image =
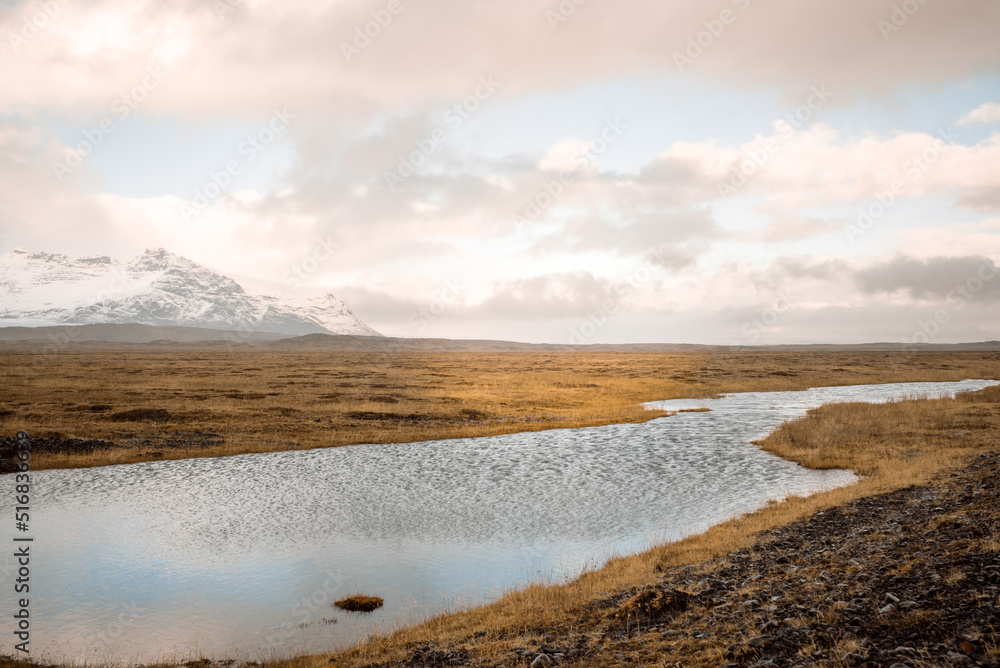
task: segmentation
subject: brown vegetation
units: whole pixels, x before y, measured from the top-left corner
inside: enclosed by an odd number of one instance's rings
[[[181,346],[168,349],[134,346],[119,352],[83,347],[41,357],[28,352],[0,349],[0,434],[13,435],[19,428],[59,446],[35,449],[32,464],[34,469],[76,467],[367,443],[404,442],[649,420],[663,413],[644,410],[640,402],[752,390],[790,390],[825,385],[1000,377],[1000,354],[984,352],[845,352],[627,353],[619,352],[405,353],[245,350]],[[74,452],[72,437],[89,443],[87,448]],[[106,447],[90,447],[103,440]]]
[[[336,601],[334,605],[343,610],[354,612],[371,612],[381,607],[384,603],[383,598],[364,595],[358,595],[350,596]]]
[[[269,668],[311,668],[320,666],[503,665],[526,664],[542,652],[574,666],[633,665],[718,666],[729,658],[743,666],[772,648],[751,609],[739,615],[716,614],[714,599],[759,600],[771,585],[798,588],[790,617],[774,622],[791,633],[876,614],[859,603],[817,598],[812,609],[799,581],[760,580],[764,553],[773,545],[804,561],[810,577],[822,579],[824,572],[859,578],[864,574],[828,547],[843,539],[877,547],[869,556],[886,581],[928,571],[918,540],[900,549],[899,535],[944,532],[967,523],[956,500],[947,515],[919,521],[902,531],[896,522],[858,537],[816,534],[818,512],[862,513],[858,500],[876,499],[866,517],[883,518],[881,495],[930,482],[979,455],[1000,453],[1000,389],[992,388],[951,399],[826,406],[782,427],[761,443],[765,449],[813,467],[843,466],[865,475],[858,484],[805,498],[792,498],[714,527],[704,533],[633,556],[619,558],[566,584],[536,584],[511,592],[489,605],[452,612],[365,642],[343,652],[268,663]],[[112,427],[77,406],[100,404],[109,413],[158,408],[168,412],[168,420],[141,425],[147,432],[183,428],[174,422],[200,405],[211,417],[198,418],[229,438],[282,433],[264,417],[281,408],[312,413],[325,410],[329,423],[352,419],[384,429],[364,432],[367,440],[463,435],[647,417],[636,411],[635,403],[658,398],[701,396],[725,391],[794,389],[822,385],[1000,376],[996,354],[922,353],[896,359],[886,353],[758,353],[707,358],[696,354],[527,355],[403,355],[379,362],[334,357],[255,355],[252,360],[123,358],[92,388],[68,391],[65,377],[97,362],[82,355],[60,364],[63,376],[25,380],[8,371],[3,405],[14,395],[17,427],[41,428],[43,411],[66,422],[57,424],[75,435],[119,437]],[[861,637],[800,637],[797,660],[806,666],[824,651],[834,657],[826,665],[853,665],[851,657],[868,651]],[[939,569],[963,555],[997,555],[996,530],[986,530],[942,546]],[[938,632],[949,621],[942,613],[929,609],[886,619],[892,633]],[[996,661],[996,630],[985,629],[973,640],[958,638],[956,648]],[[233,392],[270,396],[271,384],[284,383],[285,392],[268,399],[192,398],[192,393],[233,385]],[[311,440],[316,435],[307,419],[284,435],[296,445],[337,445]],[[950,586],[967,581],[971,561],[950,565],[940,580]],[[317,402],[320,393],[331,394],[338,381],[359,389],[349,401]],[[376,405],[371,396],[392,389],[406,409]],[[989,518],[977,520],[997,528],[1000,518],[997,503],[988,502]],[[391,414],[415,416],[403,426],[394,418],[344,418]],[[720,579],[730,590],[718,591],[700,583]],[[995,492],[995,477],[974,483]],[[29,408],[28,397],[43,404],[48,396],[47,408]],[[246,383],[238,388],[235,380],[245,365]],[[973,498],[955,486],[955,499]],[[447,418],[428,426],[429,415]],[[24,423],[33,410],[37,426]]]

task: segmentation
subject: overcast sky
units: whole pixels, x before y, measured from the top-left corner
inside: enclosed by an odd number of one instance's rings
[[[990,0],[382,0],[323,2],[240,0],[47,0],[0,5],[0,253],[21,247],[76,256],[103,254],[125,259],[157,245],[226,272],[331,289],[365,321],[385,334],[538,341],[739,343],[909,341],[951,342],[1000,338],[1000,4]]]

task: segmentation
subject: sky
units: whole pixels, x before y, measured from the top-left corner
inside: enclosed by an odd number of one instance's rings
[[[551,343],[664,342],[752,345],[784,343],[957,342],[1000,340],[1000,4],[990,0],[350,0],[327,2],[242,0],[32,0],[0,3],[0,254],[17,247],[78,257],[99,254],[125,259],[157,246],[226,272],[331,291],[372,327],[387,335],[504,339]]]

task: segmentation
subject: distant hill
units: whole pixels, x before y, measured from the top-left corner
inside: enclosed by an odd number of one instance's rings
[[[153,326],[133,324],[99,324],[72,326],[26,327],[0,327],[0,343],[22,342],[64,344],[113,343],[145,344],[150,343],[192,343],[215,342],[254,343],[269,343],[292,335],[263,332],[246,333],[237,331],[175,326]]]
[[[559,351],[688,352],[737,351],[750,351],[759,349],[797,351],[903,351],[905,344],[888,342],[843,345],[827,344],[752,346],[727,346],[667,343],[603,344],[572,345],[568,344],[538,344],[488,340],[472,340],[429,338],[411,338],[340,336],[313,334],[304,336],[285,338],[266,345],[273,349],[321,349],[343,351],[433,351],[437,350],[470,351]],[[908,350],[1000,351],[1000,341],[954,344],[922,344],[905,347]]]
[[[393,352],[450,351],[483,352],[567,352],[574,351],[607,352],[748,352],[756,350],[779,351],[878,351],[890,352],[922,350],[933,351],[1000,351],[1000,341],[954,344],[922,344],[914,346],[888,342],[846,345],[824,344],[764,346],[720,346],[689,344],[592,344],[586,345],[521,343],[509,341],[430,338],[398,338],[378,336],[311,334],[300,336],[266,332],[251,332],[175,326],[153,326],[131,323],[44,327],[0,327],[0,345],[10,345],[21,342],[37,347],[43,343],[72,344],[147,344],[160,346],[190,344],[249,346],[269,350],[325,350],[333,352]]]

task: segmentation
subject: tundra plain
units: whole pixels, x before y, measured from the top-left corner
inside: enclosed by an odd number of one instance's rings
[[[646,401],[714,396],[726,392],[799,390],[819,386],[1000,377],[1000,352],[792,351],[639,353],[621,352],[335,352],[320,350],[227,349],[223,347],[81,346],[43,357],[12,344],[0,350],[0,433],[9,440],[21,428],[40,441],[33,458],[33,469],[80,467],[370,443],[406,442],[643,421],[664,415],[641,406]]]
[[[862,476],[859,483],[804,498],[794,497],[713,527],[707,532],[612,561],[567,582],[532,583],[483,606],[453,610],[414,626],[383,629],[364,642],[338,652],[257,664],[273,668],[329,666],[561,665],[570,666],[749,666],[764,661],[793,666],[1000,664],[1000,618],[997,471],[1000,466],[1000,388],[993,387],[947,399],[912,398],[887,404],[829,404],[783,426],[758,444],[766,450],[811,468],[850,467]],[[248,351],[238,354],[196,347],[166,352],[136,347],[125,351],[70,350],[40,367],[13,350],[3,354],[2,427],[8,439],[17,428],[63,448],[35,453],[37,468],[93,466],[151,460],[469,436],[647,420],[664,414],[644,409],[640,402],[742,391],[796,390],[814,386],[1000,377],[1000,354],[993,352],[916,352],[855,351],[702,353],[357,353]],[[193,657],[186,668],[229,665]],[[27,663],[0,658],[3,668]],[[88,446],[74,453],[73,438]]]

